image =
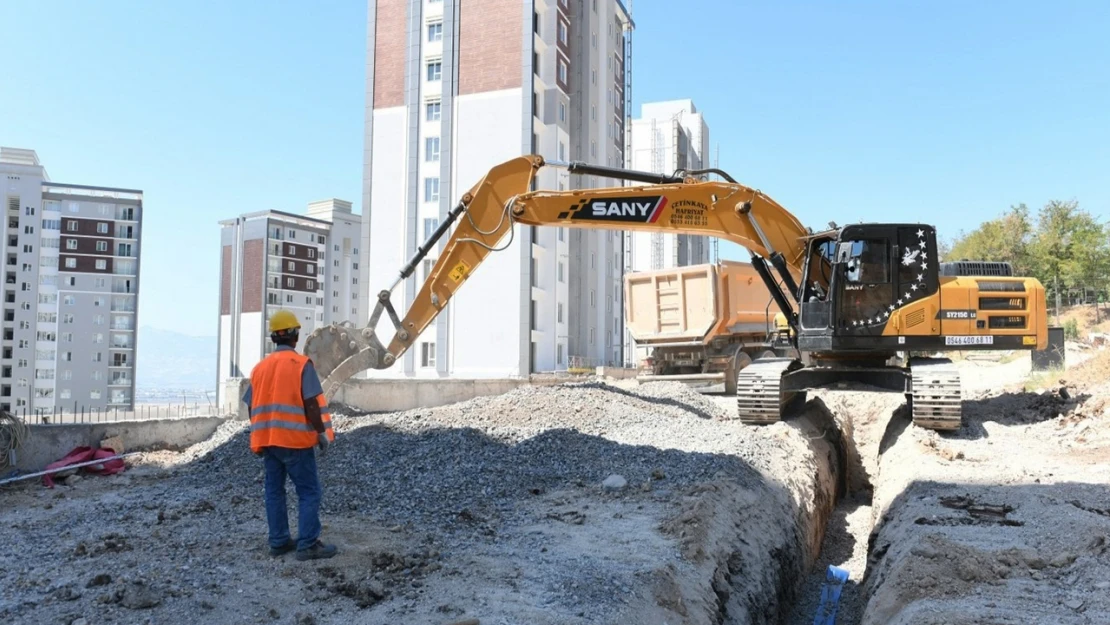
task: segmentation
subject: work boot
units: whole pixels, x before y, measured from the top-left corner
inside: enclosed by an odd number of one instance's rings
[[[301,561],[319,559],[331,558],[337,554],[337,549],[335,545],[326,545],[321,541],[317,540],[312,546],[306,549],[297,551],[296,559]]]
[[[296,542],[290,539],[283,545],[279,547],[270,547],[270,555],[273,557],[279,557],[296,549]]]

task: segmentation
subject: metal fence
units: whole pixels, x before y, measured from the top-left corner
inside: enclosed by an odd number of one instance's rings
[[[218,411],[213,404],[198,403],[169,405],[163,404],[138,404],[131,410],[124,410],[109,408],[88,408],[77,406],[66,408],[39,409],[32,411],[16,408],[9,413],[28,424],[53,424],[134,421],[212,416],[218,415]]]

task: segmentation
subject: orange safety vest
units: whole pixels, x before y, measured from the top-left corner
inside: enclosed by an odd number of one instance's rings
[[[262,448],[269,446],[297,449],[313,448],[318,442],[318,434],[305,415],[301,390],[302,371],[310,359],[292,350],[275,351],[255,366],[251,373],[250,444],[253,452],[260,452]],[[327,436],[330,442],[335,440],[326,398],[321,394],[316,397]]]

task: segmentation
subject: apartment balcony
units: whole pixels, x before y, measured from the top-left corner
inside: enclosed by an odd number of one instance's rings
[[[109,386],[116,386],[127,387],[131,386],[133,381],[131,377],[121,376],[119,377],[113,377],[109,382]]]
[[[113,263],[113,274],[127,276],[137,276],[137,269],[130,263],[123,263],[116,261],[118,262]]]
[[[128,303],[121,303],[113,302],[110,309],[110,312],[115,313],[136,313],[136,307],[132,301]]]

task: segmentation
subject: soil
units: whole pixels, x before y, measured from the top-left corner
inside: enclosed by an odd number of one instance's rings
[[[733,399],[699,395],[677,384],[576,383],[528,388],[445,407],[384,414],[337,414],[338,443],[318,461],[324,488],[324,538],[341,549],[331,561],[303,562],[266,553],[261,462],[249,453],[242,423],[227,423],[211,439],[182,452],[157,451],[138,455],[121,476],[80,478],[49,491],[34,481],[0,489],[0,620],[13,623],[413,623],[669,623],[674,624],[813,623],[828,565],[848,570],[836,623],[1110,623],[1110,351],[1069,343],[1066,372],[1033,373],[1028,355],[962,358],[966,424],[959,432],[937,433],[911,425],[902,396],[849,386],[814,393],[799,414],[773,426],[749,427],[731,419]],[[296,528],[295,493],[288,487],[292,528]]]
[[[0,617],[11,623],[137,622],[374,623],[446,624],[476,617],[482,623],[760,623],[778,619],[794,602],[794,582],[815,559],[835,499],[840,452],[821,412],[769,427],[748,427],[730,418],[729,405],[676,385],[654,384],[633,391],[598,383],[528,388],[446,407],[387,414],[336,416],[337,442],[318,462],[324,487],[323,538],[339,547],[339,555],[326,561],[300,562],[290,555],[272,559],[267,552],[261,462],[250,453],[242,423],[228,423],[210,440],[180,453],[164,451],[142,454],[120,476],[87,478],[49,490],[32,481],[4,491],[0,523],[9,529],[0,536]],[[295,493],[288,487],[291,527],[296,532]]]

